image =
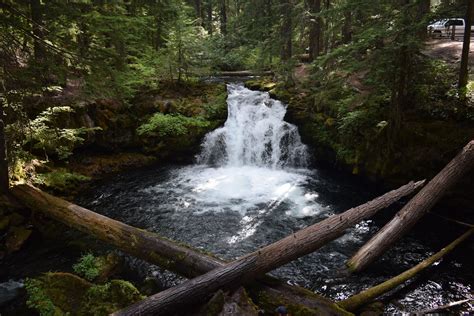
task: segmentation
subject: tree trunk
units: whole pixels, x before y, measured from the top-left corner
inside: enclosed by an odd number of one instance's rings
[[[192,304],[201,302],[214,292],[222,288],[234,288],[293,260],[313,252],[322,246],[344,234],[345,229],[373,215],[379,210],[390,205],[401,197],[408,194],[422,185],[424,180],[416,183],[412,182],[396,190],[387,193],[367,203],[348,210],[341,214],[334,215],[313,225],[292,234],[276,242],[196,278],[184,282],[179,285],[151,296],[113,315],[167,315]]]
[[[211,35],[212,37],[213,31],[213,13],[212,0],[207,0],[206,11],[207,9],[207,24],[209,35]]]
[[[444,194],[448,190],[464,175],[474,166],[474,141],[470,141],[456,157],[452,160],[414,197],[400,210],[392,220],[388,223],[373,237],[362,247],[358,250],[356,254],[346,263],[350,271],[359,271],[365,268],[379,257],[399,239],[426,213],[430,210],[433,206]]]
[[[30,4],[32,27],[32,32],[34,36],[34,57],[37,62],[41,62],[45,56],[45,51],[43,41],[44,34],[43,29],[43,22],[42,15],[41,0],[30,0]]]
[[[464,90],[468,82],[468,72],[469,52],[470,48],[471,28],[472,21],[474,13],[474,5],[472,1],[468,1],[465,19],[465,25],[463,43],[462,54],[461,59],[461,63],[459,75],[458,87],[460,90]],[[461,91],[463,97],[465,97],[465,92]]]
[[[342,28],[342,42],[345,44],[349,43],[352,39],[352,13],[351,8],[346,8],[344,14],[344,22]]]
[[[280,57],[282,61],[288,61],[292,56],[292,7],[291,0],[281,0],[280,3],[281,9],[281,13],[282,21],[280,33],[282,42]]]
[[[217,268],[224,266],[226,262],[187,246],[172,241],[153,233],[127,225],[48,194],[28,185],[19,185],[11,188],[11,193],[26,206],[30,208],[80,231],[92,235],[98,239],[108,243],[129,254],[189,278],[195,277]],[[271,277],[266,276],[251,286],[252,295],[262,300],[262,305],[271,310],[280,305],[287,305],[291,304],[299,308],[322,311],[329,315],[347,315],[344,311],[331,301],[308,290],[295,286],[290,286]],[[411,190],[401,189],[398,198],[415,190],[413,186]]]
[[[408,270],[380,284],[365,290],[338,303],[340,306],[349,311],[355,311],[360,307],[370,302],[374,299],[388,292],[416,275],[427,268],[450,252],[459,244],[466,239],[471,236],[474,231],[474,228],[472,228],[435,254],[424,260],[415,266]]]
[[[4,194],[8,192],[9,188],[9,183],[8,162],[6,148],[5,126],[4,119],[4,101],[0,99],[0,194]]]
[[[314,61],[316,57],[320,55],[321,49],[320,42],[321,44],[321,17],[318,16],[321,10],[321,0],[310,0],[310,10],[311,16],[310,20],[309,43],[309,60]]]
[[[203,24],[202,5],[201,0],[194,0],[194,5],[196,13],[196,16],[199,20],[199,25],[202,26],[203,26]]]
[[[220,28],[221,34],[226,35],[227,35],[227,11],[226,0],[219,0],[221,1],[220,6]]]

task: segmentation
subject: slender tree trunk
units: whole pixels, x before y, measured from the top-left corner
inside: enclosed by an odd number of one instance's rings
[[[212,0],[207,0],[206,10],[207,12],[207,24],[209,35],[211,35],[212,37],[213,31],[213,9]]]
[[[226,35],[227,35],[227,9],[226,0],[220,0],[220,28],[221,34]]]
[[[464,31],[463,46],[462,50],[461,63],[459,75],[458,87],[460,90],[464,90],[467,84],[468,80],[468,69],[470,44],[471,32],[471,26],[474,13],[474,6],[473,1],[469,0],[467,6],[465,21],[466,23]],[[465,96],[465,92],[461,93]]]
[[[441,170],[425,187],[402,208],[390,222],[386,224],[383,228],[362,247],[358,251],[347,263],[349,270],[353,272],[362,270],[378,258],[397,241],[408,232],[413,225],[425,214],[429,211],[442,196],[448,190],[474,166],[474,141],[472,141],[464,147],[462,151]]]
[[[34,36],[34,57],[37,62],[41,62],[45,56],[45,50],[42,42],[44,37],[42,13],[41,0],[30,0],[30,4],[32,27],[32,32]]]
[[[48,194],[28,185],[19,185],[12,188],[11,194],[32,210],[36,211],[78,230],[91,235],[98,239],[110,244],[127,253],[189,278],[195,277],[225,265],[226,262],[183,244],[175,242],[150,232],[127,225]],[[260,298],[258,302],[259,306],[272,311],[280,305],[295,305],[297,309],[312,310],[318,311],[328,315],[345,315],[346,313],[329,300],[312,292],[297,286],[290,286],[269,276],[265,276],[249,287],[254,297]]]
[[[202,9],[202,4],[201,0],[194,0],[194,4],[197,18],[199,19],[199,25],[203,26],[204,22]]]
[[[318,16],[321,11],[321,0],[310,0],[310,10],[311,16],[310,20],[309,43],[309,60],[312,61],[318,56],[320,55],[321,49],[321,17]]]
[[[474,231],[474,228],[472,228],[435,254],[424,260],[415,266],[408,270],[380,284],[365,290],[338,303],[343,308],[350,311],[355,311],[360,307],[370,302],[374,299],[388,292],[407,281],[433,264],[438,261],[444,256],[452,251],[459,244],[471,236]]]
[[[114,313],[114,315],[168,315],[191,304],[201,302],[214,292],[222,288],[234,288],[302,256],[313,252],[322,246],[344,234],[346,229],[364,219],[374,215],[377,211],[390,205],[404,195],[422,185],[424,180],[416,183],[412,182],[397,190],[392,191],[367,203],[351,209],[341,214],[334,215],[313,225],[292,234],[276,242],[223,266],[191,280],[183,282],[179,285],[151,296],[121,311]]]
[[[344,11],[344,22],[342,28],[342,42],[345,44],[349,43],[352,39],[352,12],[350,8],[349,8]]]
[[[5,126],[4,119],[4,101],[0,99],[0,194],[4,194],[8,192],[9,188],[9,183],[8,162],[6,148]]]
[[[280,56],[282,61],[288,61],[292,56],[292,5],[291,0],[280,0],[281,9],[282,23],[280,32],[282,43],[281,52]]]

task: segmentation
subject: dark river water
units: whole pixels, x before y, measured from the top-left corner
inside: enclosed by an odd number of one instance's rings
[[[286,108],[280,102],[270,99],[267,93],[255,92],[234,84],[229,86],[229,116],[224,126],[208,134],[203,142],[202,151],[196,158],[197,164],[182,166],[172,165],[121,174],[100,183],[79,198],[79,202],[86,207],[134,226],[143,228],[208,251],[228,260],[244,255],[336,213],[365,202],[383,192],[381,188],[330,170],[318,170],[308,164],[308,149],[301,141],[296,127],[283,121]],[[362,222],[347,231],[345,235],[314,253],[294,261],[272,272],[274,275],[337,300],[345,298],[367,287],[381,282],[411,267],[435,252],[463,232],[461,228],[428,216],[406,237],[364,273],[348,277],[342,275],[341,270],[346,260],[401,207],[401,203],[388,210],[383,211],[376,218]],[[473,275],[472,248],[466,245],[388,299],[387,312],[414,312],[466,298],[472,293]],[[168,287],[182,279],[138,260],[131,260],[131,264],[144,276],[156,276]]]

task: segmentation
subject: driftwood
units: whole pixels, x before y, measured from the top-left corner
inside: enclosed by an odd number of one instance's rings
[[[338,303],[341,307],[349,311],[354,311],[361,306],[370,302],[374,299],[388,292],[418,274],[450,252],[459,244],[471,236],[474,231],[474,228],[472,228],[432,256],[424,260],[415,266],[404,272],[380,284],[365,290]]]
[[[424,315],[432,313],[437,313],[446,309],[452,308],[452,307],[460,305],[465,303],[469,303],[474,301],[474,299],[473,298],[469,298],[467,299],[461,300],[449,303],[435,308],[429,309],[424,310],[413,313],[415,315]]]
[[[380,231],[358,250],[354,256],[348,260],[346,264],[350,271],[354,272],[359,271],[365,268],[379,257],[398,240],[409,231],[412,226],[425,214],[431,209],[434,205],[444,194],[449,189],[467,172],[474,166],[474,141],[470,141],[456,157],[452,160],[415,196],[400,210],[392,220],[383,227]]]
[[[91,235],[114,246],[127,253],[189,278],[203,274],[216,268],[223,266],[226,262],[212,256],[152,233],[125,224],[48,194],[34,187],[26,185],[17,185],[11,189],[11,194],[32,210],[38,211],[69,226]],[[280,305],[290,302],[301,309],[322,311],[328,315],[347,315],[348,313],[339,308],[336,304],[328,299],[300,287],[287,285],[276,279],[269,277],[264,277],[252,286],[252,294],[259,299],[260,304],[271,310]],[[414,191],[417,187],[412,184],[398,189],[392,199],[396,200]]]
[[[416,183],[412,182],[397,190],[392,191],[365,204],[348,210],[341,214],[334,215],[324,220],[292,234],[276,242],[198,277],[184,282],[179,285],[151,296],[114,314],[115,315],[166,315],[192,304],[202,302],[212,293],[222,288],[227,289],[234,288],[291,261],[314,251],[331,241],[342,235],[347,228],[373,215],[379,210],[390,205],[404,195],[408,194],[418,187],[422,186],[424,180]]]

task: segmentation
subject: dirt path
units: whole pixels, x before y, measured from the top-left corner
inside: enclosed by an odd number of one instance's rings
[[[431,57],[441,59],[447,62],[455,64],[460,62],[463,43],[461,40],[457,40],[453,41],[452,40],[443,38],[444,39],[432,39],[427,42],[426,48],[423,53]],[[474,46],[473,39],[471,39],[470,51],[469,60],[469,65],[472,67],[474,64]]]

